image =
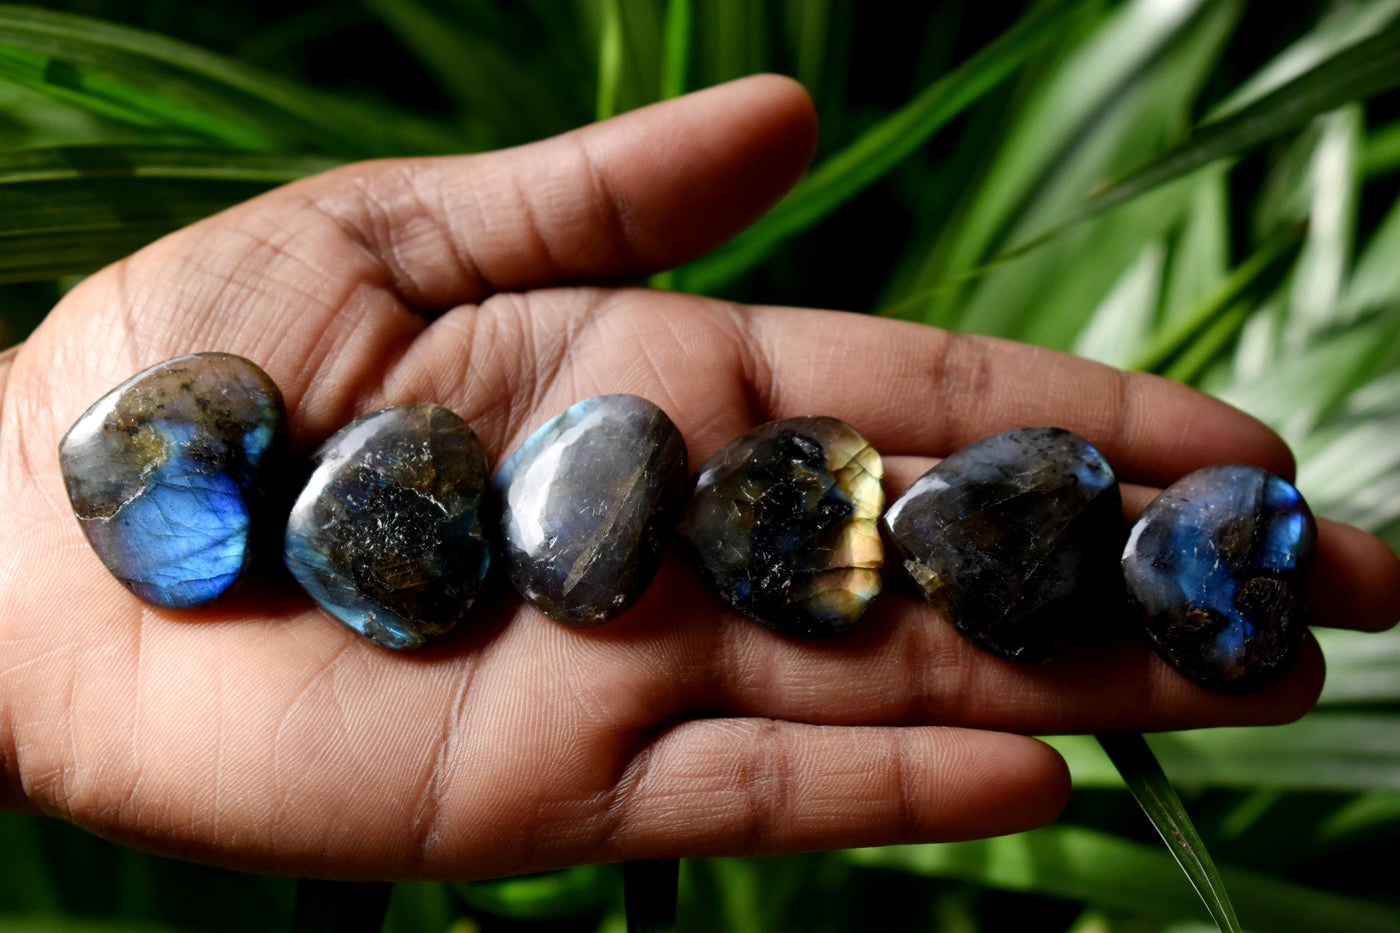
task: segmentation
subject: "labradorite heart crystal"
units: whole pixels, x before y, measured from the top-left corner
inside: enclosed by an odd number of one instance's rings
[[[452,412],[433,404],[419,403],[388,408],[363,417],[331,436],[316,454],[317,466],[294,506],[286,530],[284,553],[286,565],[301,585],[330,614],[355,631],[384,646],[396,649],[418,649],[445,635],[458,625],[473,603],[488,569],[489,553],[479,515],[488,475],[483,448],[470,427]]]
[[[709,585],[734,609],[767,627],[787,635],[820,636],[842,633],[857,621],[880,590],[883,553],[877,523],[884,501],[881,458],[868,441],[850,426],[831,417],[803,417],[765,424],[730,443],[701,465],[680,531],[689,558]]]
[[[141,600],[164,608],[187,608],[209,603],[229,590],[249,565],[251,546],[268,517],[263,512],[267,476],[276,472],[285,434],[285,416],[280,392],[270,378],[251,361],[226,353],[203,353],[174,358],[146,369],[117,386],[84,413],[64,437],[59,448],[61,470],[72,506],[92,547],[107,568]]]
[[[1122,534],[1121,498],[1114,473],[1099,452],[1083,438],[1061,428],[1041,427],[1010,430],[984,438],[954,453],[916,481],[890,508],[882,521],[902,565],[923,596],[975,644],[996,655],[1015,661],[1034,663],[1058,656],[1091,637],[1105,620],[1122,618],[1122,589],[1118,564]]]
[[[1303,585],[1315,551],[1316,524],[1298,489],[1282,478],[1260,468],[1238,464],[1221,464],[1193,472],[1170,486],[1145,509],[1132,527],[1122,561],[1129,603],[1158,652],[1183,675],[1208,688],[1229,693],[1253,692],[1274,684],[1286,674],[1302,642],[1308,619]]]
[[[577,628],[603,624],[627,609],[642,595],[659,565],[662,538],[671,531],[684,506],[688,475],[685,443],[677,428],[658,406],[637,396],[618,394],[595,397],[579,402],[541,427],[506,461],[494,481],[502,506],[501,531],[502,555],[509,577],[523,597],[550,617]]]

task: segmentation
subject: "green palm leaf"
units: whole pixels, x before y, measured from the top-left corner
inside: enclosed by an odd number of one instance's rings
[[[331,167],[336,162],[322,158],[167,147],[91,146],[22,150],[0,153],[0,282],[43,280],[62,275],[91,272],[135,250],[159,236],[242,201],[273,186]]]
[[[1075,5],[1061,1],[1043,5],[952,72],[931,84],[911,101],[816,167],[760,221],[710,254],[680,270],[676,284],[682,289],[702,293],[714,290],[761,262],[787,241],[818,222],[874,182],[923,144],[928,138],[1022,67],[1030,56],[1063,28]]]
[[[456,135],[385,108],[339,99],[286,82],[238,62],[162,36],[85,17],[20,6],[0,5],[0,77],[22,84],[61,101],[118,120],[150,129],[183,133],[192,138],[240,149],[310,148],[356,157],[419,151],[451,151],[462,144]]]
[[[1222,877],[1177,793],[1141,736],[1136,734],[1099,735],[1098,741],[1114,764],[1131,793],[1200,897],[1212,919],[1223,933],[1238,933],[1241,929]]]
[[[1201,903],[1177,870],[1170,855],[1159,846],[1146,846],[1111,834],[1074,826],[1059,826],[1001,838],[937,845],[907,846],[853,850],[844,854],[851,863],[866,867],[900,871],[942,879],[957,879],[993,888],[1078,900],[1133,916],[1188,920],[1201,917]],[[1253,933],[1400,933],[1400,909],[1376,902],[1340,895],[1257,872],[1228,867],[1221,872]]]

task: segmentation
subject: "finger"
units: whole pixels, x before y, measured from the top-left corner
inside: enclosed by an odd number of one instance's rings
[[[1197,468],[1222,461],[1251,462],[1291,477],[1293,457],[1278,436],[1257,420],[1205,394],[1155,376],[1125,372],[1070,355],[994,338],[958,335],[930,326],[838,312],[759,307],[747,308],[691,296],[642,290],[605,292],[544,290],[521,299],[503,297],[469,313],[455,313],[433,326],[462,329],[458,339],[422,343],[403,359],[397,375],[415,374],[393,390],[399,395],[436,388],[456,397],[469,420],[483,418],[488,446],[509,451],[532,427],[520,419],[501,426],[490,419],[502,411],[549,415],[590,394],[633,391],[653,399],[676,418],[696,464],[754,424],[778,418],[818,414],[837,416],[855,426],[884,455],[944,456],[974,440],[1010,427],[1052,425],[1076,431],[1098,446],[1124,481],[1164,485]],[[460,372],[456,393],[433,381],[442,372]],[[465,345],[471,354],[470,366],[460,367]]]
[[[682,723],[656,734],[657,687],[607,675],[647,665],[645,645],[599,658],[600,644],[536,616],[476,642],[476,650],[409,658],[382,651],[310,612],[296,617],[208,627],[130,611],[120,619],[88,616],[84,624],[116,633],[141,649],[116,660],[108,642],[47,653],[7,676],[26,791],[47,810],[115,838],[176,854],[266,871],[474,877],[657,854],[750,852],[965,837],[1027,828],[1052,818],[1064,802],[1068,781],[1056,752],[1020,737],[940,729],[823,729],[755,721]]]
[[[797,82],[779,76],[763,74],[641,109],[540,143],[485,155],[363,163],[325,174],[288,190],[284,196],[297,210],[307,202],[329,216],[386,269],[396,292],[412,305],[438,309],[482,300],[488,294],[569,281],[612,279],[667,268],[717,245],[761,214],[795,182],[807,165],[815,140],[815,114],[810,100]]]
[[[819,722],[932,723],[1037,733],[1159,730],[1288,722],[1308,712],[1321,690],[1325,666],[1315,640],[1307,638],[1293,667],[1280,684],[1256,694],[1226,697],[1193,684],[1156,655],[1127,620],[1110,642],[1089,646],[1065,658],[1037,666],[1016,665],[976,648],[943,616],[896,582],[887,581],[887,589],[851,637],[823,644],[782,638],[730,614],[710,636],[698,632],[696,644],[672,659],[677,668],[709,671],[711,692],[697,691],[719,710]],[[1383,543],[1355,529],[1325,520],[1319,523],[1319,562],[1310,581],[1310,604],[1318,624],[1377,629],[1392,626],[1398,614],[1395,557]],[[924,458],[893,458],[891,488],[900,490],[932,463]],[[1128,519],[1156,493],[1142,486],[1125,489]],[[668,585],[683,588],[690,584],[680,572],[666,578]],[[1347,591],[1344,602],[1327,595]]]
[[[1315,640],[1307,638],[1291,672],[1278,685],[1255,694],[1227,697],[1196,685],[1167,665],[1127,625],[1113,637],[1042,665],[1018,665],[977,648],[922,599],[893,588],[881,596],[850,634],[830,640],[786,638],[724,609],[679,560],[668,560],[634,609],[605,627],[570,634],[568,656],[600,683],[633,683],[627,697],[608,700],[617,720],[638,723],[690,716],[758,716],[818,724],[855,725],[941,725],[1035,734],[1118,731],[1149,731],[1289,722],[1308,712],[1321,690],[1325,666]],[[526,611],[546,631],[553,623]]]
[[[49,317],[24,356],[38,376],[72,364],[73,346],[102,349],[96,359],[82,361],[64,419],[130,372],[175,354],[214,347],[254,359],[278,381],[292,413],[315,439],[355,414],[366,393],[422,333],[426,322],[413,311],[478,301],[496,289],[520,289],[547,282],[632,275],[672,265],[720,242],[762,212],[800,175],[810,155],[816,126],[810,101],[797,83],[777,76],[757,76],[656,105],[541,143],[484,155],[363,162],[286,186],[177,232],[79,284]],[[457,373],[464,364],[459,356],[445,372]]]
[[[1162,660],[1126,625],[1112,640],[1087,646],[1063,658],[1040,665],[1022,665],[999,658],[974,646],[944,617],[917,597],[894,590],[882,594],[850,636],[821,642],[784,638],[727,612],[666,645],[666,660],[679,682],[696,684],[688,697],[688,711],[768,716],[807,722],[851,724],[934,724],[1040,734],[1118,731],[1157,731],[1228,725],[1274,724],[1296,720],[1314,704],[1323,683],[1324,667],[1316,641],[1307,637],[1292,670],[1278,685],[1254,694],[1226,697],[1190,682]],[[690,584],[679,572],[665,581],[682,589],[673,599],[701,601],[706,594],[684,590]]]
[[[1314,625],[1381,632],[1400,622],[1400,560],[1386,543],[1374,536],[1351,526],[1319,517],[1317,557],[1308,579],[1308,600]],[[927,458],[893,457],[885,459],[885,487],[891,501],[938,461]],[[1162,491],[1157,488],[1124,483],[1122,487],[1125,525],[1129,525],[1149,502]],[[899,570],[890,567],[888,573],[897,576]]]
[[[1010,833],[1040,826],[1058,816],[1069,795],[1069,775],[1060,755],[1039,741],[1005,734],[942,728],[841,728],[752,719],[688,721],[665,732],[640,753],[626,772],[617,804],[617,828],[610,842],[609,857],[630,859],[685,855],[742,855],[962,839]]]
[[[1293,458],[1282,440],[1258,420],[1200,392],[1156,376],[1123,371],[1066,354],[1001,339],[954,333],[927,326],[832,312],[819,315],[791,309],[753,309],[739,318],[750,357],[750,379],[762,411],[778,416],[817,413],[837,415],[857,426],[882,453],[944,456],[984,436],[1014,427],[1053,425],[1079,433],[1100,449],[1123,480],[1163,485],[1196,468],[1224,461],[1253,462],[1291,479]]]
[[[1373,535],[1348,525],[1326,519],[1319,519],[1317,559],[1309,581],[1308,598],[1317,624],[1371,631],[1382,631],[1393,627],[1400,618],[1400,560],[1386,543]]]

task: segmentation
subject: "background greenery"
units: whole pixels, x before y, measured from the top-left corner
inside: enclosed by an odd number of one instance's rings
[[[1066,0],[1036,3],[941,0],[906,9],[836,0],[374,0],[279,3],[226,0],[71,0],[37,6],[0,6],[0,346],[19,341],[74,280],[165,232],[284,181],[357,157],[488,149],[537,138],[684,91],[763,69],[793,74],[814,93],[824,128],[814,172],[773,213],[730,244],[653,284],[745,300],[866,310],[1043,344],[1198,384],[1267,420],[1295,445],[1302,488],[1317,511],[1400,539],[1400,96],[1400,1],[1247,3],[1242,0]],[[1208,930],[1206,914],[1092,738],[1053,739],[1069,760],[1077,791],[1064,818],[1046,830],[987,841],[771,858],[686,861],[680,874],[682,930],[1021,930],[1028,909],[1041,929],[1080,933]],[[1159,735],[1150,740],[1222,870],[1247,930],[1400,931],[1394,855],[1400,823],[1400,636],[1320,632],[1331,672],[1319,709],[1293,726]],[[52,820],[0,817],[0,930],[245,930],[289,925],[294,883],[165,861],[108,844]],[[620,869],[589,866],[550,875],[471,885],[400,884],[391,897],[388,930],[622,930]]]

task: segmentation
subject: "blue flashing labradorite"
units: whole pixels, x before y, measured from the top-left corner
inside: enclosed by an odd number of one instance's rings
[[[421,402],[384,409],[351,423],[327,440],[316,455],[317,465],[293,508],[286,529],[283,558],[295,578],[326,611],[353,630],[388,648],[417,649],[447,634],[462,620],[476,597],[489,565],[489,553],[479,515],[487,480],[487,466],[480,442],[467,424],[449,410]]]
[[[883,550],[877,524],[884,501],[881,458],[868,441],[849,425],[831,417],[803,417],[768,423],[734,440],[701,465],[688,510],[680,525],[683,547],[700,574],[728,605],[768,628],[790,635],[823,636],[838,634],[856,623],[880,590]]]
[[[269,468],[280,458],[286,421],[280,392],[268,376],[249,360],[223,353],[203,353],[173,358],[140,372],[109,392],[78,419],[60,443],[60,465],[72,506],[90,543],[106,567],[141,600],[164,608],[187,608],[210,602],[229,590],[250,563],[250,545],[266,517],[261,514]]]
[[[660,562],[661,540],[678,519],[685,502],[688,474],[685,443],[677,428],[658,406],[635,395],[613,394],[580,401],[541,427],[507,460],[494,481],[501,500],[502,557],[511,580],[524,598],[550,617],[577,628],[603,624],[627,609],[644,592]]]
[[[1176,482],[1150,503],[1133,526],[1122,561],[1129,602],[1158,652],[1181,673],[1205,687],[1228,693],[1252,692],[1272,685],[1285,675],[1303,640],[1308,618],[1303,585],[1315,551],[1316,524],[1298,489],[1265,469],[1239,464],[1221,464],[1196,471]]]
[[[1009,660],[1033,663],[1053,658],[1092,638],[1105,621],[1122,617],[1122,586],[1118,562],[1122,539],[1121,497],[1114,473],[1100,453],[1084,439],[1062,428],[1038,427],[1009,430],[980,440],[952,454],[916,481],[890,508],[882,521],[895,552],[921,594],[977,646]]]

